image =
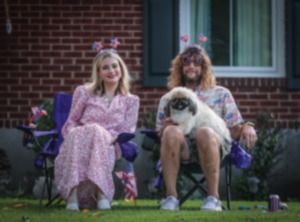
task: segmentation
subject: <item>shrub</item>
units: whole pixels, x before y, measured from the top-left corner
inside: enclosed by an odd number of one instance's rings
[[[258,113],[256,120],[256,124],[258,131],[258,137],[257,142],[255,148],[249,151],[252,156],[252,160],[251,164],[249,168],[243,171],[241,176],[238,180],[237,190],[240,197],[247,200],[252,199],[263,200],[267,200],[268,191],[268,187],[267,178],[272,168],[276,163],[276,148],[279,143],[279,129],[271,129],[273,117],[271,113]],[[258,189],[256,193],[252,193],[250,189],[249,190],[248,179],[252,177],[256,177],[259,181],[258,185]]]

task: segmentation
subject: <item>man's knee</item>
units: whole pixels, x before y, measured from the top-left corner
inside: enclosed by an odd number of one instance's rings
[[[175,153],[182,152],[182,148],[185,140],[185,138],[183,134],[178,127],[172,125],[165,127],[161,140],[161,155],[172,152],[172,154],[175,150]]]
[[[220,141],[219,137],[211,128],[205,127],[203,128],[201,128],[197,129],[196,134],[196,138],[197,148],[199,149],[214,148],[219,149],[220,147]]]
[[[181,144],[183,142],[184,138],[184,136],[182,132],[177,126],[171,125],[169,126],[168,126],[164,129],[162,137],[162,142],[172,142]]]

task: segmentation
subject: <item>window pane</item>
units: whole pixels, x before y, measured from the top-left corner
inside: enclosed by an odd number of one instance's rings
[[[272,0],[206,0],[191,0],[190,4],[191,20],[190,25],[192,43],[197,43],[199,34],[205,34],[208,38],[208,42],[202,45],[211,57],[214,66],[264,67],[268,67],[272,66],[272,6]]]
[[[249,0],[234,0],[233,3],[233,53],[233,66],[272,66],[272,40],[271,35],[272,31],[271,29],[272,25],[271,6],[271,0],[257,0],[253,1]]]
[[[215,0],[211,0],[212,4],[211,5],[212,18],[211,35],[211,42],[212,50],[210,53],[211,58],[215,66],[228,66],[230,63],[230,15],[229,0],[221,0],[223,1]]]

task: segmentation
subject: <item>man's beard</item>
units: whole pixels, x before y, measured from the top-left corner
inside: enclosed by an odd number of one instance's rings
[[[192,84],[197,83],[199,83],[200,79],[200,75],[197,75],[192,78],[185,75],[183,75],[183,79],[184,83]]]

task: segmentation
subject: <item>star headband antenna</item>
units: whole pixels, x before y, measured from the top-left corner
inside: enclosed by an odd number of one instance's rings
[[[202,46],[200,45],[207,41],[207,37],[205,35],[201,34],[198,37],[198,41],[200,44],[193,44],[185,45],[185,47],[183,51],[180,55],[181,59],[181,62],[183,66],[189,66],[192,61],[195,66],[199,66],[202,64],[203,60],[201,52],[202,52]],[[185,43],[189,42],[188,41],[188,35],[184,35],[179,38]]]
[[[199,41],[200,45],[206,42],[207,42],[208,39],[207,38],[204,34],[199,34],[198,39],[198,43]],[[182,35],[184,36],[180,36],[180,40],[184,42],[185,44],[186,45],[189,40],[189,36],[187,35]]]
[[[202,44],[206,42],[207,42],[207,38],[204,34],[200,34],[198,38],[199,43]]]
[[[117,38],[111,38],[110,41],[110,47],[112,48],[105,48],[105,50],[101,41],[95,41],[92,46],[92,48],[96,50],[97,52],[96,58],[103,55],[110,53],[113,53],[118,54],[117,50],[116,50],[118,46],[120,43]]]
[[[207,42],[208,39],[207,38],[204,34],[200,34],[197,39],[200,44],[187,44],[187,43],[189,40],[189,36],[187,35],[180,36],[180,40],[184,42],[185,46],[184,44],[184,51],[186,51],[186,49],[191,48],[197,48],[201,51],[202,48],[204,48],[202,45]]]

